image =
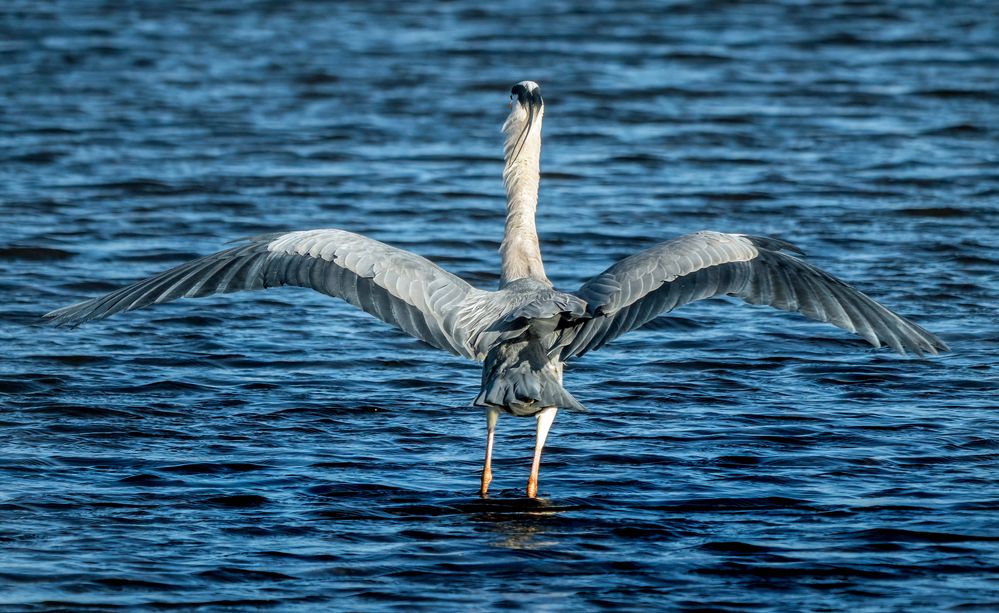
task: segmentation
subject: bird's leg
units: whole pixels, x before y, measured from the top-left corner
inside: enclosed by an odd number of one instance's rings
[[[487,440],[484,466],[482,474],[480,494],[481,498],[487,498],[488,492],[488,487],[492,479],[491,464],[492,452],[494,440],[494,433],[499,414],[499,409],[490,408],[486,410],[487,424]]]
[[[538,482],[541,454],[551,426],[557,413],[557,408],[551,407],[543,410],[537,415],[536,443],[535,448],[531,471],[527,486],[527,496],[530,498],[536,498],[538,489]]]

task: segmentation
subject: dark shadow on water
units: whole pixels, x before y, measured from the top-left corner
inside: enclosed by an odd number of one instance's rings
[[[540,523],[547,519],[572,511],[584,510],[587,506],[579,499],[558,500],[547,498],[528,498],[521,492],[511,489],[485,499],[476,497],[453,504],[461,513],[468,514],[474,521],[493,522],[500,522],[533,520]]]
[[[521,552],[550,550],[558,545],[560,536],[571,512],[585,511],[590,506],[582,499],[527,498],[521,490],[501,491],[487,499],[475,498],[455,501],[454,506],[467,516],[473,528],[480,532],[490,534],[495,538],[493,545],[499,548]]]
[[[310,514],[313,519],[336,531],[347,528],[354,533],[370,521],[372,528],[384,529],[389,525],[398,526],[397,536],[423,543],[459,542],[483,533],[496,547],[513,550],[544,550],[554,546],[568,525],[575,525],[586,512],[598,506],[582,498],[553,499],[544,497],[535,499],[527,498],[521,489],[500,490],[484,500],[473,493],[455,496],[454,492],[390,489],[344,498],[326,496]],[[327,493],[328,488],[315,488]]]

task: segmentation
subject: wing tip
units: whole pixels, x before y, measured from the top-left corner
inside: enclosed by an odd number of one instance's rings
[[[85,311],[84,307],[93,302],[93,300],[86,300],[77,303],[59,308],[48,312],[42,315],[40,319],[46,324],[53,325],[57,327],[64,327],[75,328],[84,323],[94,318]]]
[[[69,315],[61,314],[55,312],[43,314],[40,318],[43,324],[50,325],[57,327],[75,328],[82,324],[83,322]]]
[[[947,343],[937,336],[927,332],[927,336],[923,339],[926,343],[925,348],[926,353],[936,356],[941,353],[950,352],[951,349]]]
[[[42,323],[50,324],[59,327],[59,326],[68,325],[69,320],[73,318],[71,316],[67,311],[73,307],[61,307],[61,308],[50,311],[41,316]]]
[[[919,358],[924,359],[930,356],[937,356],[943,353],[951,351],[949,345],[937,336],[922,329],[918,336],[904,337],[897,339],[896,343],[886,342],[883,344],[889,347],[901,356],[908,356],[910,353]],[[871,343],[877,347],[883,346],[880,344]]]

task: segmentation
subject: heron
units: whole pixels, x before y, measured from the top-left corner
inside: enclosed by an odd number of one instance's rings
[[[473,404],[486,410],[486,444],[479,496],[488,497],[495,431],[500,413],[536,419],[533,457],[525,494],[537,497],[541,454],[558,409],[579,410],[584,408],[563,386],[563,365],[687,303],[727,295],[791,312],[856,333],[875,347],[887,346],[901,354],[934,355],[949,348],[941,339],[844,282],[802,259],[804,253],[792,244],[777,238],[702,230],[663,242],[626,257],[571,291],[557,290],[546,276],[535,219],[538,202],[542,124],[545,108],[538,83],[524,80],[511,87],[510,112],[501,129],[505,137],[503,181],[507,197],[499,285],[495,290],[479,289],[420,255],[342,229],[330,228],[265,234],[243,240],[231,248],[196,259],[109,293],[49,312],[44,316],[56,324],[74,325],[181,298],[283,286],[305,287],[341,299],[433,347],[482,363],[481,389]]]

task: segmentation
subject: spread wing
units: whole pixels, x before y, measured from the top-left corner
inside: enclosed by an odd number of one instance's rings
[[[934,354],[948,348],[943,341],[916,324],[898,315],[839,279],[781,250],[800,251],[791,244],[776,239],[712,232],[698,232],[666,242],[621,260],[583,285],[575,294],[588,303],[587,311],[593,318],[581,324],[575,337],[562,354],[563,360],[597,349],[618,336],[639,327],[657,316],[693,301],[724,295],[736,296],[752,304],[765,304],[787,311],[799,312],[811,319],[829,323],[858,334],[876,347],[887,345],[899,353]]]
[[[76,325],[115,314],[185,297],[194,297],[288,285],[310,288],[343,300],[433,346],[466,357],[477,358],[468,338],[474,333],[474,305],[490,293],[477,289],[419,255],[337,228],[261,235],[241,245],[181,265],[103,296],[58,309],[44,315],[57,324]]]

